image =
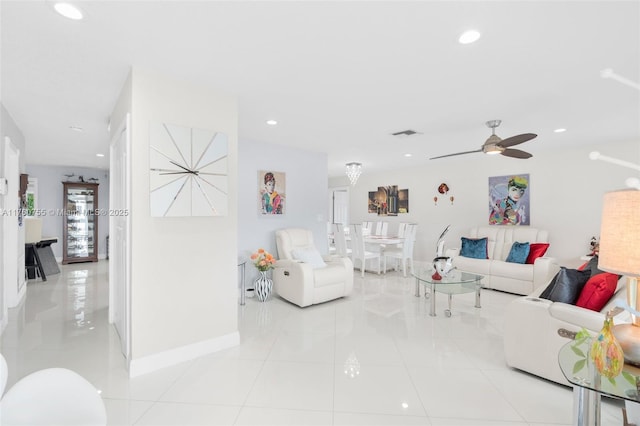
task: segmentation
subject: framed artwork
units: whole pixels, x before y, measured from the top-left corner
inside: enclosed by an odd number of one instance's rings
[[[281,215],[285,214],[286,198],[286,177],[284,172],[266,171],[258,171],[258,203],[259,213],[264,216],[273,215]]]
[[[228,212],[228,201],[227,197],[228,187],[228,140],[225,134],[211,130],[206,130],[174,125],[166,123],[151,123],[150,130],[149,160],[150,170],[150,212],[153,217],[227,216]]]
[[[409,213],[409,190],[407,189],[403,189],[398,191],[398,213]]]
[[[368,213],[378,214],[378,207],[376,201],[376,191],[371,191],[369,192],[368,193]]]
[[[489,177],[489,225],[530,225],[530,181],[529,174],[522,174],[520,175],[513,175]]]
[[[379,216],[396,216],[400,213],[408,213],[409,209],[408,189],[399,190],[397,185],[392,185],[390,186],[380,186],[377,191],[370,191],[368,194],[368,212],[376,214]]]

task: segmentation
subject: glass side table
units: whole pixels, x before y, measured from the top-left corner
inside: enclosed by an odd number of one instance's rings
[[[246,278],[245,280],[246,272],[246,264],[248,260],[247,258],[242,256],[238,256],[237,264],[240,271],[240,305],[245,305],[246,285]]]
[[[574,425],[583,426],[601,426],[600,414],[601,410],[600,399],[601,395],[639,403],[640,368],[628,364],[624,365],[622,373],[613,379],[601,376],[588,358],[588,352],[592,341],[588,339],[587,341],[579,343],[571,341],[562,347],[558,356],[558,360],[561,371],[568,381],[573,385],[574,405]]]

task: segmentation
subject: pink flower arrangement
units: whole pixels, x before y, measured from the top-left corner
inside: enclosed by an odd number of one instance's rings
[[[256,252],[251,255],[251,259],[258,270],[263,272],[274,268],[274,263],[275,265],[276,260],[271,254],[261,248]]]

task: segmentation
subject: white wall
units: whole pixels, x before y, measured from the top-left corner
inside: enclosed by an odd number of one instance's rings
[[[238,343],[237,317],[238,299],[236,282],[237,272],[237,104],[235,99],[213,89],[171,79],[140,69],[134,69],[123,90],[112,117],[112,128],[117,128],[125,112],[131,111],[132,148],[131,157],[132,170],[131,247],[132,265],[131,304],[131,368],[142,371],[179,362]],[[215,130],[227,134],[229,142],[229,215],[224,217],[155,218],[150,216],[149,193],[149,128],[151,122],[163,122],[189,127]]]
[[[640,142],[631,142],[624,144],[610,144],[557,151],[553,153],[536,153],[533,158],[526,160],[476,154],[431,161],[428,168],[410,168],[373,174],[367,172],[365,163],[363,174],[351,191],[350,214],[352,223],[380,220],[389,221],[391,229],[395,229],[398,222],[414,222],[419,224],[414,256],[416,260],[431,260],[435,255],[435,245],[440,232],[449,224],[453,225],[446,239],[447,247],[459,247],[460,238],[471,227],[488,225],[488,177],[514,174],[530,174],[530,211],[531,227],[549,230],[551,243],[548,255],[563,259],[572,260],[587,253],[590,237],[599,235],[603,193],[622,188],[627,177],[640,175],[637,171],[588,158],[589,152],[596,150],[607,156],[616,157],[640,164]],[[368,192],[387,185],[398,185],[400,189],[409,188],[409,213],[389,218],[367,213]],[[451,188],[447,196],[455,196],[453,205],[436,190],[443,181]],[[336,187],[347,184],[347,178],[330,178],[330,187]],[[434,195],[440,198],[436,206],[433,200]]]
[[[26,144],[24,136],[9,113],[1,103],[0,106],[0,130],[3,142],[5,136],[10,137],[14,146],[20,150],[20,158],[19,167],[20,173],[25,173],[26,155]],[[0,149],[2,164],[0,164],[0,171],[4,166],[4,141]]]
[[[98,190],[98,208],[109,211],[109,183],[107,170],[90,168],[33,165],[28,163],[26,170],[30,178],[38,178],[37,210],[47,214],[42,216],[42,236],[47,237],[58,237],[58,242],[52,245],[52,250],[57,260],[61,262],[63,254],[63,235],[64,217],[59,213],[64,208],[63,201],[63,187],[62,182],[68,180],[67,175],[74,173],[73,181],[77,180],[77,176],[83,176],[86,182],[88,178],[97,178],[99,183]],[[98,216],[98,255],[101,259],[106,258],[106,238],[109,233],[109,216]],[[48,214],[52,210],[58,214]]]
[[[22,133],[4,106],[0,103],[0,177],[4,177],[6,172],[4,169],[5,157],[5,145],[4,141],[6,135],[10,138],[14,146],[20,150],[19,167],[20,173],[24,173],[25,167],[25,139]],[[7,314],[8,312],[6,300],[4,300],[5,289],[4,274],[0,272],[0,335],[7,325]],[[0,221],[0,235],[4,240],[5,236],[5,231],[2,221]],[[0,258],[4,259],[3,244],[0,240]]]
[[[275,231],[282,228],[297,227],[312,229],[316,245],[321,252],[326,253],[328,249],[327,232],[327,199],[328,195],[327,162],[327,154],[307,151],[261,142],[241,140],[238,147],[239,156],[238,237],[239,254],[249,255],[260,247],[276,255],[275,238]],[[261,215],[258,210],[259,192],[258,174],[260,170],[282,172],[286,173],[286,210],[284,215]],[[248,284],[257,274],[255,268],[248,264],[247,271],[247,280]]]

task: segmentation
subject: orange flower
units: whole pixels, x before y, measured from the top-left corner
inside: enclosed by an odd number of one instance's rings
[[[264,249],[261,248],[251,255],[251,260],[252,258],[254,264],[258,270],[263,272],[273,268],[276,260],[273,256]]]

